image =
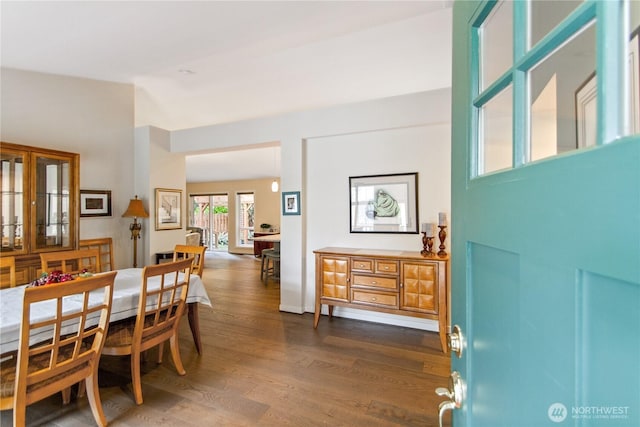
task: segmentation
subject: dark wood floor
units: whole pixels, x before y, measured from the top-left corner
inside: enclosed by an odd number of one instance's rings
[[[165,363],[156,365],[153,351],[144,363],[142,382],[144,405],[136,406],[129,386],[129,358],[102,357],[100,374],[101,394],[105,415],[112,426],[437,426],[437,407],[442,398],[434,394],[435,387],[447,385],[450,365],[449,358],[440,351],[438,334],[411,329],[338,318],[331,320],[323,316],[317,330],[312,328],[313,314],[299,315],[279,312],[279,284],[272,281],[266,286],[259,281],[259,261],[251,256],[236,256],[223,253],[212,253],[207,256],[204,280],[214,305],[213,310],[202,306],[200,314],[204,348],[202,357],[195,351],[186,320],[181,325],[181,353],[187,376],[180,377],[175,373],[169,351],[165,351]],[[27,425],[73,426],[95,425],[86,398],[76,399],[69,405],[62,406],[59,394],[30,406],[27,410]],[[1,426],[11,426],[11,411],[2,411]],[[450,415],[445,419],[450,426]]]

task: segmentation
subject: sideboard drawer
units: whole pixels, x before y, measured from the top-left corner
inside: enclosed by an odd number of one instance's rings
[[[398,306],[398,294],[389,294],[385,293],[371,292],[363,290],[352,289],[352,303],[361,303],[372,304],[391,307],[396,309]]]
[[[398,274],[398,261],[380,260],[376,260],[376,266],[375,271],[376,273],[393,274]]]
[[[352,285],[357,286],[362,286],[382,288],[394,290],[398,289],[397,282],[398,284],[397,278],[393,277],[370,276],[362,275],[353,275],[352,281]]]
[[[372,259],[368,259],[354,258],[352,260],[352,270],[367,272],[369,272],[373,273],[374,269],[373,270],[374,262]]]

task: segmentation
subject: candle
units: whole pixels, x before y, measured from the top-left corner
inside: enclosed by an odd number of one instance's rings
[[[442,212],[440,212],[438,216],[439,216],[439,226],[446,226],[446,213]]]
[[[434,236],[433,225],[432,223],[423,223],[422,226],[422,232],[426,233],[425,236],[428,237],[432,237]]]

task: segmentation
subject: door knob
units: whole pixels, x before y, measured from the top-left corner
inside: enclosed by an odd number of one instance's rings
[[[464,383],[460,375],[457,371],[451,373],[449,381],[449,388],[439,387],[435,391],[437,395],[446,397],[449,399],[440,403],[439,408],[439,426],[442,427],[443,423],[443,416],[446,411],[456,409],[461,407],[464,399],[465,387]]]
[[[461,329],[458,325],[453,325],[453,331],[447,335],[447,339],[449,350],[457,355],[459,359],[462,355],[462,353],[465,346],[464,336],[463,335]]]

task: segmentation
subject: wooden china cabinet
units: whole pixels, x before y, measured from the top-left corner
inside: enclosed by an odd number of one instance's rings
[[[14,256],[16,260],[16,280],[18,284],[28,283],[36,278],[40,273],[40,252],[72,250],[77,248],[79,220],[79,154],[2,142],[0,142],[0,175],[2,202],[0,206],[1,222],[1,238],[0,257]]]

